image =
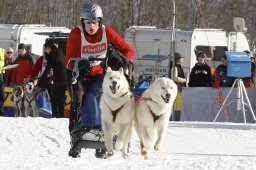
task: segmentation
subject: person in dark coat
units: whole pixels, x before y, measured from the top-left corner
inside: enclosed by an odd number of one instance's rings
[[[211,73],[211,69],[207,64],[205,61],[206,58],[206,54],[202,52],[199,52],[197,55],[197,59],[198,63],[196,63],[192,70],[190,74],[189,83],[189,87],[212,87],[213,81],[213,77]]]
[[[47,61],[47,65],[42,75],[39,79],[37,86],[43,88],[47,88],[49,92],[51,102],[52,106],[52,117],[55,118],[60,118],[64,117],[65,94],[66,88],[66,83],[67,79],[65,63],[65,57],[62,51],[63,50],[58,49],[56,45],[53,41],[54,40],[48,39],[44,45],[45,49],[45,57]],[[45,87],[45,83],[48,78],[48,76],[51,71],[53,72],[53,83],[52,81],[49,82],[47,87]],[[52,82],[52,86],[51,87],[51,82]]]

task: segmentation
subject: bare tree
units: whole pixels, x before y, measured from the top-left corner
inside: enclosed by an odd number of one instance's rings
[[[164,28],[169,27],[172,22],[172,0],[92,0],[11,0],[0,0],[0,15],[1,13],[0,23],[26,23],[43,24],[51,26],[63,26],[71,28],[80,25],[80,6],[85,2],[93,2],[97,3],[102,7],[104,15],[103,23],[109,25],[122,35],[123,35],[125,29],[132,25],[141,25],[156,26],[160,28]],[[232,19],[237,16],[245,18],[246,24],[248,30],[247,34],[251,43],[256,42],[256,20],[255,16],[256,12],[255,8],[256,4],[256,0],[213,0],[176,0],[176,25],[180,28],[193,28],[197,27],[202,28],[221,28],[229,30],[233,29]]]

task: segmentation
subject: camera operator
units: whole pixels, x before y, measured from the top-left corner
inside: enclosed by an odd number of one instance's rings
[[[215,74],[215,81],[217,81],[221,88],[222,87],[232,87],[233,83],[234,83],[235,79],[234,77],[228,77],[227,74],[227,64],[228,66],[227,56],[225,55],[223,55],[221,59],[222,60],[222,64],[221,64],[218,66],[217,66]]]

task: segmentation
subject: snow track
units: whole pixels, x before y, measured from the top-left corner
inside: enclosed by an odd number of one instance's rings
[[[0,117],[0,169],[29,169],[33,170],[38,169],[48,170],[83,169],[94,169],[98,170],[109,169],[109,170],[122,169],[138,170],[143,169],[151,170],[160,169],[162,170],[167,169],[224,169],[256,169],[256,125],[248,124],[215,123],[195,122],[173,122],[169,124],[167,135],[160,151],[152,151],[151,158],[145,161],[140,155],[139,142],[136,133],[133,134],[129,156],[129,159],[123,160],[121,153],[116,152],[114,156],[106,160],[96,159],[94,156],[94,150],[82,150],[81,157],[75,159],[67,156],[70,149],[68,127],[68,119],[23,118],[8,118]]]

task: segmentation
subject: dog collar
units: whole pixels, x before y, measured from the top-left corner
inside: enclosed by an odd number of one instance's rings
[[[124,94],[120,96],[120,98],[125,96],[128,95],[128,92],[124,93]]]

